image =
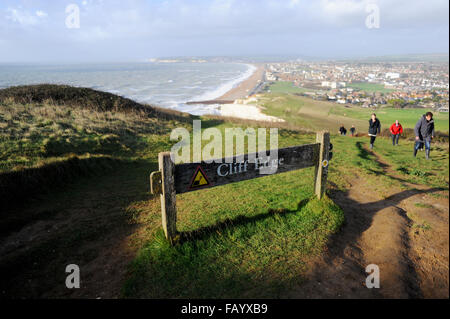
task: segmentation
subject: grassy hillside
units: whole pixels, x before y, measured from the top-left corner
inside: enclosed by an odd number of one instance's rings
[[[265,109],[265,113],[273,115],[283,119],[300,127],[303,127],[315,131],[319,129],[327,129],[333,132],[337,132],[341,123],[348,127],[354,124],[358,127],[366,126],[366,122],[367,121],[349,118],[345,116],[333,115],[330,114],[333,108],[338,107],[336,104],[320,101],[313,100],[305,97],[295,95],[279,93],[272,93],[263,95],[259,102]]]
[[[372,113],[376,113],[385,128],[388,127],[397,120],[399,120],[403,127],[413,129],[419,119],[430,110],[424,109],[406,109],[386,108],[382,108],[377,110],[363,109],[356,107],[350,109],[346,108],[333,108],[330,114],[342,116],[344,115],[351,118],[363,120],[369,119]],[[448,113],[444,113],[434,112],[435,126],[437,131],[448,132],[449,128],[449,117]]]
[[[177,112],[172,112],[153,106],[140,104],[132,100],[109,93],[95,90],[88,88],[79,88],[63,85],[42,84],[38,85],[18,86],[0,90],[0,101],[4,103],[14,103],[23,105],[30,104],[40,104],[64,106],[69,106],[75,109],[83,109],[100,112],[142,112],[151,117],[168,119],[172,119],[176,116],[183,116]]]
[[[26,87],[19,89],[30,93],[26,102],[18,100],[22,95],[13,90],[0,91],[1,157],[0,189],[6,210],[0,216],[1,237],[19,235],[22,229],[41,220],[54,220],[73,215],[70,229],[60,225],[57,232],[48,234],[49,238],[35,241],[23,256],[17,251],[8,255],[2,255],[1,270],[11,276],[2,283],[1,291],[17,296],[41,296],[51,283],[47,283],[37,290],[27,290],[29,283],[26,278],[36,278],[55,271],[55,267],[64,265],[77,247],[91,246],[108,232],[120,232],[118,228],[145,223],[145,231],[139,234],[138,246],[142,248],[131,270],[131,276],[123,291],[124,296],[161,297],[189,296],[183,287],[189,283],[179,276],[178,267],[185,267],[195,272],[189,280],[192,296],[208,296],[214,287],[217,296],[259,295],[253,283],[271,268],[273,275],[291,274],[289,278],[298,278],[304,268],[300,259],[320,253],[329,236],[337,230],[342,222],[342,211],[329,200],[321,202],[313,201],[312,169],[289,173],[239,184],[229,185],[212,190],[178,196],[179,228],[189,240],[174,248],[167,246],[161,235],[159,197],[149,196],[148,179],[150,172],[157,169],[157,153],[169,150],[174,143],[169,140],[171,130],[176,127],[185,127],[191,131],[191,117],[179,114],[166,114],[161,118],[145,110],[146,106],[102,110],[89,103],[85,105],[73,104],[78,98],[71,96],[52,100],[34,97],[35,87],[27,91]],[[314,135],[285,129],[280,129],[280,147],[308,143],[314,140]],[[223,133],[226,128],[243,125],[239,123],[204,117],[202,127],[218,127]],[[265,281],[268,296],[275,296],[292,281],[278,283],[272,279]],[[165,286],[157,286],[155,279],[169,276],[166,282],[177,281],[179,286],[167,290]],[[26,268],[38,258],[41,268]],[[154,287],[150,292],[145,280],[150,281]],[[89,253],[95,259],[101,248],[97,251]],[[62,87],[63,92],[78,89]],[[91,260],[79,257],[82,264]],[[215,285],[206,276],[217,279]],[[78,214],[87,209],[91,214]],[[250,122],[250,126],[257,127],[258,123]],[[83,95],[86,89],[79,89],[79,93]],[[245,244],[249,244],[245,250],[241,249]],[[228,258],[218,258],[227,254]]]
[[[342,211],[331,203],[325,205],[313,199],[312,168],[192,193],[184,194],[177,197],[179,216],[179,228],[189,240],[174,248],[167,245],[161,231],[152,234],[131,266],[132,275],[128,280],[123,291],[124,296],[160,298],[171,297],[183,298],[192,297],[200,298],[279,297],[286,290],[302,281],[308,269],[307,264],[311,257],[318,255],[325,245],[328,237],[339,229],[343,221]],[[380,138],[377,142],[377,151],[402,177],[401,181],[386,175],[384,165],[367,149],[368,139],[363,137],[353,138],[334,135],[332,139],[335,149],[330,171],[330,192],[345,191],[348,185],[345,180],[359,174],[373,186],[373,191],[383,194],[405,182],[420,183],[439,188],[448,188],[448,145],[433,146],[433,161],[426,161],[423,154],[419,154],[419,158],[413,159],[410,143],[402,140],[399,147],[394,148],[388,139]],[[310,143],[314,141],[314,134],[298,134],[294,132],[282,132],[280,146]]]
[[[61,159],[68,155],[99,154],[124,158],[140,156],[139,152],[145,143],[145,136],[167,134],[172,128],[175,123],[190,121],[190,116],[176,112],[167,111],[150,106],[139,104],[131,100],[110,94],[89,89],[52,85],[37,85],[33,86],[16,87],[0,90],[0,172],[25,167],[31,167]]]
[[[292,82],[278,81],[271,85],[270,86],[269,90],[270,88],[271,93],[277,94],[280,93],[301,93],[314,91],[316,91],[312,89],[302,88],[295,86],[294,86]]]
[[[371,114],[375,112],[382,123],[383,127],[387,128],[398,119],[404,127],[413,129],[419,118],[429,110],[423,109],[404,109],[380,108],[375,110],[353,106],[344,106],[334,103],[314,100],[309,98],[291,94],[277,93],[270,93],[265,95],[260,99],[262,106],[266,108],[266,113],[272,115],[282,118],[291,123],[295,123],[296,125],[314,130],[325,128],[333,132],[337,132],[341,124],[345,125],[348,128],[355,124],[358,131],[366,133],[368,128],[368,124]],[[444,132],[448,135],[449,125],[449,117],[448,113],[441,113],[435,112],[435,122],[436,130]]]
[[[0,250],[0,271],[9,275],[1,283],[2,297],[129,297],[175,298],[184,297],[279,297],[306,278],[312,260],[323,253],[330,237],[339,230],[344,221],[344,212],[328,198],[318,202],[313,196],[313,169],[305,169],[177,196],[178,224],[183,240],[178,246],[170,247],[162,236],[159,196],[149,195],[148,177],[151,171],[157,170],[157,156],[159,152],[168,151],[175,142],[168,140],[173,127],[184,127],[191,131],[192,118],[181,114],[165,114],[161,118],[140,106],[136,109],[102,111],[62,102],[34,101],[22,103],[0,90],[0,137],[2,171],[0,185],[11,185],[15,182],[22,183],[31,177],[43,182],[51,171],[56,176],[69,177],[64,185],[48,189],[46,194],[33,193],[33,202],[25,191],[22,198],[15,197],[13,204],[22,204],[5,210],[0,216],[1,237],[10,244]],[[329,103],[311,105],[308,100],[292,95],[272,94],[264,97],[265,112],[287,119],[290,129],[280,123],[279,147],[283,147],[314,142],[315,134],[293,129],[300,126],[312,130],[331,127],[334,156],[330,166],[328,195],[345,191],[349,186],[347,179],[357,175],[373,185],[373,190],[382,194],[395,187],[406,188],[404,181],[417,182],[448,189],[448,144],[433,144],[433,161],[411,157],[411,144],[403,139],[399,147],[393,148],[388,139],[377,139],[375,154],[368,150],[366,137],[337,137],[336,119],[353,122],[343,116],[330,114],[331,107]],[[71,292],[64,288],[64,266],[75,261],[83,270],[83,289]],[[215,127],[222,131],[230,127],[259,127],[257,122],[202,117],[202,128]],[[74,161],[77,168],[83,159],[90,160],[83,174],[66,174],[73,169],[59,164]],[[380,157],[401,175],[401,180],[388,176]],[[1,187],[2,197],[9,194],[9,188]],[[101,164],[98,159],[113,161]],[[28,242],[29,234],[33,234],[33,241]]]
[[[163,144],[162,140],[179,123],[191,120],[189,115],[173,112],[167,112],[110,94],[89,89],[50,85],[18,87],[0,90],[0,189],[1,195],[0,202],[5,208],[41,193],[49,191],[79,176],[87,176],[110,170],[124,162],[132,162],[149,156],[149,139],[152,145]]]
[[[48,102],[32,104],[18,104],[14,102],[5,102],[1,103],[0,120],[0,171],[6,171],[23,167],[32,167],[64,158],[69,155],[100,154],[118,157],[135,157],[143,145],[145,134],[160,135],[169,132],[169,123],[163,122],[144,113],[130,110],[126,112],[108,111],[101,111],[54,104]]]

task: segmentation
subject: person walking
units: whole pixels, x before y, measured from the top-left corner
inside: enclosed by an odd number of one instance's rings
[[[370,120],[369,121],[369,128],[370,144],[370,148],[373,149],[375,140],[376,140],[377,134],[381,133],[381,123],[378,118],[377,118],[375,113],[373,113]]]
[[[392,137],[393,146],[398,146],[399,138],[403,131],[402,125],[400,124],[398,120],[397,119],[395,123],[391,125],[390,130]]]
[[[355,136],[356,130],[355,126],[353,124],[350,130],[352,138],[353,137]]]
[[[433,117],[433,113],[428,112],[420,118],[415,127],[414,130],[416,137],[414,148],[414,156],[415,158],[420,147],[424,144],[426,153],[426,159],[430,159],[431,142],[435,135],[435,127]]]
[[[347,131],[344,126],[345,125],[341,125],[340,129],[339,130],[340,134],[344,136],[346,136]]]

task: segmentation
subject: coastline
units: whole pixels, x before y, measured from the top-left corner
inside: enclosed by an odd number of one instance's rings
[[[257,68],[250,77],[243,81],[237,86],[226,93],[222,96],[216,100],[231,100],[244,99],[249,96],[256,87],[263,81],[263,77],[265,72],[265,67],[262,65],[253,65]]]
[[[235,100],[247,98],[252,92],[263,80],[265,72],[265,66],[261,64],[251,64],[256,68],[252,75],[238,84],[237,86],[231,89],[220,97],[211,100],[199,101],[190,101],[186,103],[187,105],[198,104],[204,104],[208,105],[215,104],[232,104]]]
[[[279,121],[279,119],[265,115],[257,104],[257,100],[249,100],[248,98],[258,92],[262,85],[264,85],[266,64],[262,63],[233,63],[246,67],[245,71],[235,78],[225,82],[213,89],[206,83],[203,89],[202,85],[207,69],[196,78],[195,82],[187,87],[195,92],[206,88],[206,92],[201,90],[197,96],[186,91],[180,93],[174,90],[176,84],[166,90],[160,84],[168,80],[164,78],[156,84],[148,83],[144,85],[131,77],[123,80],[122,69],[119,65],[111,71],[116,71],[115,78],[106,73],[101,65],[89,69],[90,74],[81,68],[78,76],[73,78],[66,74],[72,70],[69,66],[59,66],[57,70],[50,69],[47,75],[50,79],[49,83],[64,84],[76,87],[86,87],[126,97],[139,103],[157,105],[162,108],[170,109],[196,115],[204,115],[209,114],[214,115],[245,118],[251,120]],[[41,78],[41,71],[29,74],[23,73],[27,80],[22,82],[39,83]],[[148,71],[154,71],[152,67],[147,67]],[[21,83],[16,85],[27,85],[27,83]],[[187,75],[180,80],[186,80]],[[18,70],[19,74],[25,70]],[[219,69],[223,71],[224,66]],[[169,79],[169,83],[174,82]],[[157,100],[152,103],[152,99]],[[136,77],[141,76],[137,73]]]
[[[265,67],[263,64],[251,64],[256,68],[251,76],[241,82],[235,87],[230,90],[223,95],[217,98],[212,100],[186,102],[187,105],[201,104],[206,105],[218,105],[219,109],[219,116],[239,118],[248,120],[252,120],[270,122],[286,122],[282,119],[264,114],[259,106],[255,104],[250,104],[242,100],[247,100],[264,81]]]

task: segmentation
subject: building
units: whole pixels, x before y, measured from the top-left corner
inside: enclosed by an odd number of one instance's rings
[[[387,73],[386,73],[385,77],[388,79],[398,79],[400,78],[400,74],[398,73],[393,72],[389,72]]]

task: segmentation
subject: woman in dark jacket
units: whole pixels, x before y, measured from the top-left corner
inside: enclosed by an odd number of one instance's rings
[[[381,125],[380,121],[376,118],[376,114],[374,113],[369,121],[369,136],[371,137],[370,142],[370,148],[373,149],[374,143],[378,134],[381,132]]]

